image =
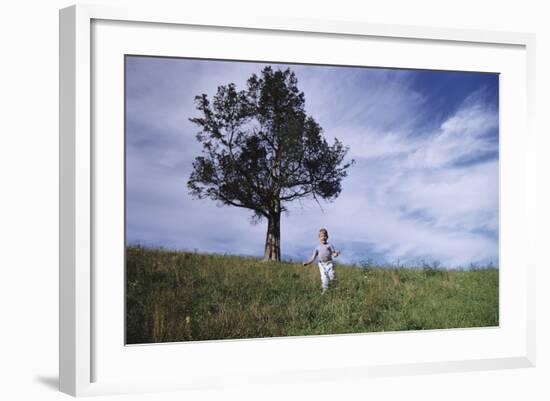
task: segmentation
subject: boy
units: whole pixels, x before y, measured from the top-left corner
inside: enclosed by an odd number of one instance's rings
[[[336,251],[334,247],[327,242],[328,238],[328,231],[324,228],[319,229],[319,236],[320,244],[315,249],[313,254],[309,260],[303,263],[304,266],[308,265],[314,261],[319,256],[319,262],[318,264],[320,272],[322,287],[322,293],[324,293],[328,288],[330,282],[336,279],[332,261],[332,257],[336,257],[340,255],[340,251]]]

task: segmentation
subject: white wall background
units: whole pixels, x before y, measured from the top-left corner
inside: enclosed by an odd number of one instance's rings
[[[58,55],[58,10],[73,3],[61,0],[12,2],[0,4],[0,121],[1,125],[0,142],[0,317],[0,395],[1,399],[60,400],[69,397],[57,392],[58,360]],[[537,34],[537,69],[538,195],[539,236],[537,246],[539,263],[537,275],[537,326],[538,367],[531,369],[373,379],[356,382],[328,382],[281,388],[255,388],[187,394],[173,393],[110,397],[104,399],[161,400],[182,399],[224,399],[252,400],[260,397],[267,400],[316,398],[322,400],[357,398],[364,399],[463,400],[467,398],[510,400],[520,399],[539,400],[548,399],[550,392],[547,383],[550,373],[550,315],[545,309],[550,303],[548,287],[550,277],[545,251],[550,235],[545,229],[550,223],[550,214],[544,206],[550,204],[550,164],[547,152],[550,146],[548,117],[550,56],[550,27],[544,1],[505,2],[494,0],[479,1],[471,0],[360,1],[342,0],[329,2],[285,0],[266,2],[238,0],[228,1],[202,1],[184,6],[191,10],[214,10],[222,14],[258,13],[341,20],[363,20],[368,22],[530,32]],[[185,2],[156,0],[154,4],[158,7]],[[102,1],[95,3],[126,4],[133,2],[121,0]]]

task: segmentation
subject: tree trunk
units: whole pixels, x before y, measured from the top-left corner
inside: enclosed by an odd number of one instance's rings
[[[280,246],[280,212],[276,212],[269,215],[268,222],[267,233],[266,237],[264,255],[264,260],[280,261],[281,257]]]

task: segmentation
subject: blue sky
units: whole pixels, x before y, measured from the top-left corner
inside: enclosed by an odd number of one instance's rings
[[[282,217],[281,248],[283,259],[306,260],[316,246],[319,227],[329,229],[329,241],[342,251],[340,262],[361,263],[369,259],[378,263],[399,261],[412,266],[421,260],[438,261],[448,267],[466,267],[471,264],[498,263],[499,198],[498,175],[498,80],[497,74],[346,67],[293,65],[130,56],[126,58],[126,230],[128,243],[208,252],[263,256],[266,222],[250,225],[250,213],[243,209],[217,205],[214,201],[192,199],[186,186],[194,158],[201,154],[201,144],[194,139],[198,129],[188,118],[200,115],[194,105],[194,95],[205,93],[212,98],[218,85],[234,82],[241,90],[252,73],[258,74],[267,64],[277,68],[289,67],[296,73],[299,88],[305,93],[307,112],[320,124],[329,143],[336,137],[351,148],[347,156],[356,162],[343,182],[342,194],[332,203],[322,203],[322,209],[312,199],[288,204],[289,213]]]

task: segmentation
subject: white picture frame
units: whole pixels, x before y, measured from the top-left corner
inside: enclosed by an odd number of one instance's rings
[[[382,25],[342,21],[327,21],[263,18],[241,20],[230,18],[188,14],[183,10],[167,10],[151,8],[113,8],[105,6],[79,5],[60,10],[60,391],[76,396],[148,391],[203,389],[225,386],[346,378],[360,379],[379,376],[529,367],[535,365],[535,251],[535,134],[533,129],[534,91],[534,35],[528,34]],[[118,341],[123,323],[120,319],[123,289],[120,285],[120,271],[109,282],[99,268],[109,255],[115,255],[111,260],[120,262],[119,248],[101,248],[101,241],[112,243],[113,238],[104,238],[105,222],[120,219],[120,208],[108,219],[100,196],[107,188],[99,178],[106,166],[119,165],[120,146],[94,140],[94,131],[105,122],[118,133],[121,121],[107,116],[105,109],[117,111],[123,94],[119,91],[121,70],[111,69],[114,75],[105,74],[128,48],[149,54],[173,55],[174,46],[160,44],[160,38],[188,29],[205,44],[210,43],[207,35],[236,35],[245,40],[258,34],[274,43],[283,38],[329,44],[332,39],[338,39],[344,57],[352,57],[345,42],[383,41],[385,46],[400,45],[403,52],[378,51],[380,66],[401,66],[409,48],[429,56],[437,49],[444,58],[436,63],[428,57],[415,60],[415,68],[485,69],[503,74],[501,101],[501,207],[501,326],[496,328],[335,336],[208,342],[204,344],[165,344],[129,347]],[[174,353],[183,351],[197,366],[181,374],[168,374]],[[331,347],[335,350],[377,348],[381,353],[339,352],[326,362],[314,359],[319,347]],[[272,56],[278,47],[274,45],[261,54],[257,48],[237,56],[289,60],[285,55]],[[202,360],[203,355],[242,360],[214,367]],[[210,57],[235,57],[237,45],[224,43],[224,48]],[[306,362],[287,369],[288,358],[276,358],[283,353],[298,355]],[[435,346],[423,359],[406,349]],[[454,52],[473,52],[460,65],[453,58]],[[388,346],[406,348],[399,357],[383,351]],[[140,365],[160,365],[167,367],[157,375]],[[478,348],[465,353],[461,344],[479,344]],[[257,355],[269,356],[270,367],[256,359]],[[437,348],[446,349],[457,343],[456,349],[441,353]],[[107,313],[105,303],[114,305],[112,314]],[[296,61],[309,56],[296,53]],[[487,55],[487,49],[494,49],[495,56]],[[128,44],[128,36],[140,44]],[[116,179],[107,185],[121,186]],[[107,86],[116,92],[103,93]],[[120,205],[120,198],[114,197],[113,203]],[[148,29],[143,37],[139,32]]]

